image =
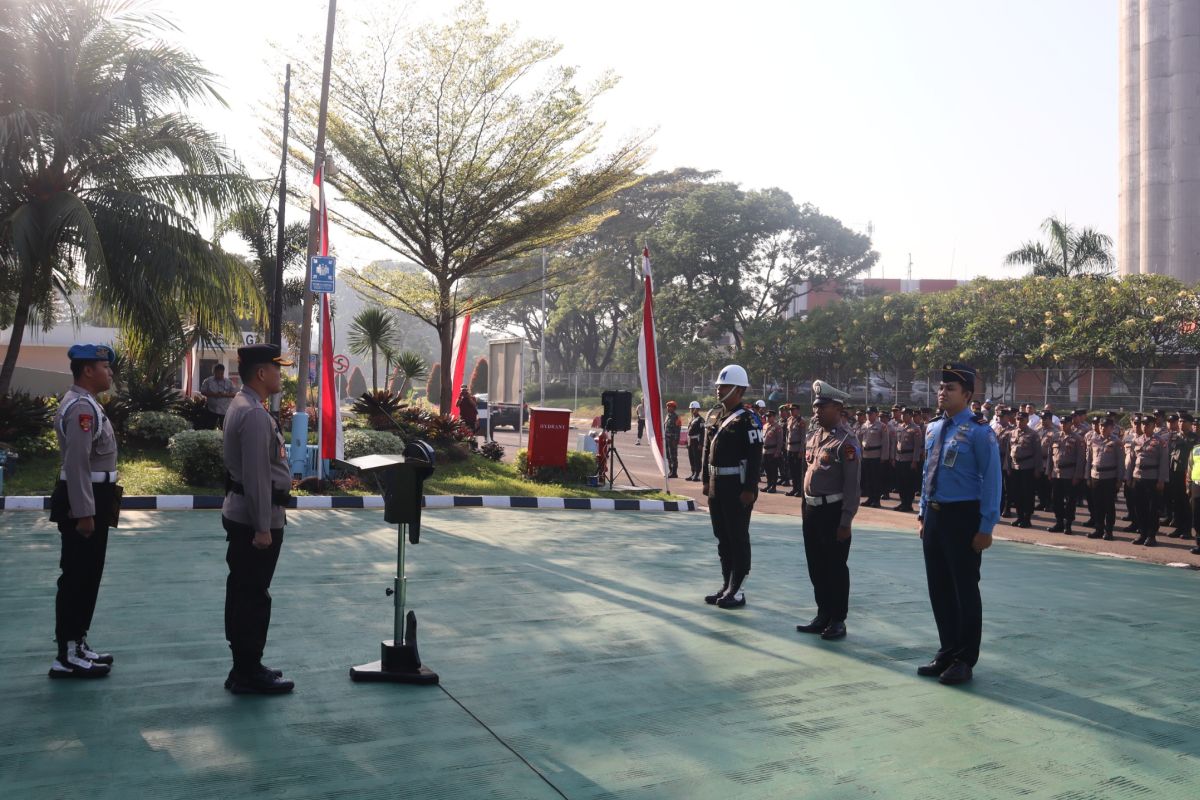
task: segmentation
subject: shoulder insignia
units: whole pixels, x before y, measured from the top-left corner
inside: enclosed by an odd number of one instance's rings
[[[846,461],[854,461],[857,456],[857,450],[852,443],[846,443],[843,448],[843,456]]]
[[[92,428],[93,416],[89,414],[80,414],[78,418],[79,425],[82,430],[86,432],[90,432]]]

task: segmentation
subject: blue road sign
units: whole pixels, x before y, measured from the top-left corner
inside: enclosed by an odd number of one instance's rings
[[[336,281],[336,258],[327,256],[313,256],[310,261],[310,270],[309,291],[316,293],[334,293]]]

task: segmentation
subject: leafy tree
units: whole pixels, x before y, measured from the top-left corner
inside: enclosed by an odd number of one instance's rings
[[[1091,228],[1078,228],[1051,215],[1041,224],[1047,242],[1027,242],[1006,257],[1005,263],[1032,266],[1032,275],[1048,278],[1069,277],[1086,274],[1110,275],[1113,270],[1112,241],[1110,237]]]
[[[426,377],[427,371],[426,363],[420,354],[413,351],[404,351],[397,354],[395,361],[397,372],[401,377],[402,381],[397,393],[403,397],[412,383]]]
[[[0,323],[14,328],[0,374],[0,394],[8,389],[28,323],[50,325],[55,303],[86,283],[90,305],[121,326],[129,339],[149,342],[194,325],[206,340],[236,335],[242,317],[265,318],[266,307],[252,273],[237,259],[208,243],[188,215],[217,213],[250,197],[252,187],[219,137],[177,109],[197,100],[219,99],[210,74],[191,54],[155,38],[168,24],[138,3],[114,3],[101,0],[6,0],[0,10],[0,192]]]
[[[488,392],[488,387],[489,373],[488,375],[489,363],[487,357],[481,356],[476,362],[472,371],[468,384],[471,392],[476,394]]]
[[[377,361],[379,350],[391,347],[396,337],[393,316],[387,311],[378,307],[369,307],[361,311],[354,317],[350,328],[348,340],[350,351],[357,355],[370,354],[372,370],[372,390],[378,391]]]
[[[445,393],[446,388],[443,384],[442,377],[442,371],[440,362],[435,362],[430,369],[427,384],[427,399],[434,404],[440,405],[442,397]]]
[[[412,31],[377,23],[371,26],[376,41],[340,48],[328,119],[328,141],[338,157],[339,173],[328,178],[356,214],[338,216],[344,226],[420,265],[423,276],[368,269],[350,279],[358,291],[422,319],[439,332],[441,363],[450,363],[455,318],[539,289],[540,279],[512,287],[502,295],[470,295],[457,291],[466,279],[503,275],[517,259],[595,229],[605,213],[587,211],[633,183],[645,155],[642,140],[628,140],[609,153],[594,159],[602,129],[589,118],[596,100],[615,83],[608,75],[589,88],[576,87],[576,70],[552,64],[560,46],[547,40],[518,40],[510,27],[489,25],[482,1],[463,4],[446,24]],[[448,370],[441,373],[441,412],[447,413],[451,395]],[[301,125],[316,126],[315,102],[300,107]],[[545,76],[540,86],[530,86],[534,74]]]
[[[249,247],[253,256],[253,269],[268,306],[273,295],[277,267],[276,250],[277,244],[276,215],[266,198],[255,197],[260,202],[244,204],[236,208],[219,222],[216,228],[215,239],[227,234],[234,234]],[[299,308],[303,302],[304,280],[303,273],[307,252],[308,222],[294,222],[286,226],[284,238],[284,264],[283,305],[284,315],[299,321]]]

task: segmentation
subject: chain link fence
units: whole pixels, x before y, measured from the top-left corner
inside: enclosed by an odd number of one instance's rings
[[[1010,404],[1031,404],[1039,409],[1048,404],[1056,409],[1079,408],[1125,411],[1159,409],[1200,411],[1200,366],[1167,368],[1141,367],[1126,369],[1098,368],[1005,368],[981,375],[974,394],[977,399]],[[778,377],[750,369],[752,384],[747,395],[750,400],[764,399],[772,409],[785,402],[811,403],[811,386],[815,379],[825,380],[850,395],[850,403],[857,405],[934,407],[941,371],[841,369],[819,375]],[[640,394],[640,375],[634,372],[558,372],[545,375],[545,400],[574,408],[596,402],[604,390],[625,390]],[[670,372],[660,375],[662,397],[684,404],[692,400],[711,401],[716,373]],[[530,370],[526,385],[527,402],[541,402],[541,386],[536,370]]]

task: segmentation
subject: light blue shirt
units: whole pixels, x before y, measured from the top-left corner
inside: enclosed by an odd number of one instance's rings
[[[977,423],[969,407],[952,417],[934,421],[928,425],[925,444],[927,457],[925,462],[920,509],[922,519],[924,519],[929,501],[955,502],[979,500],[981,517],[979,532],[990,535],[999,520],[1001,488],[1001,470],[997,438],[989,425]],[[930,484],[935,464],[932,455],[940,438],[943,442],[938,457],[936,489],[930,497]]]

